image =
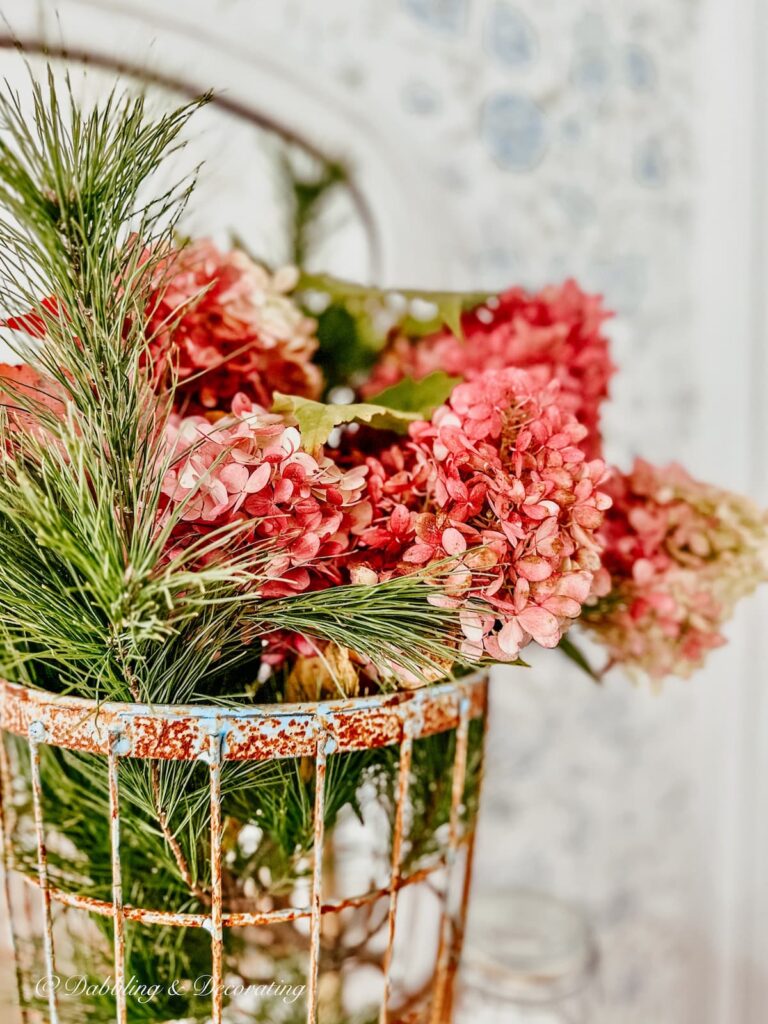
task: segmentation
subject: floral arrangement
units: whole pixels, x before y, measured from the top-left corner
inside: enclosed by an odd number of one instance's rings
[[[577,619],[608,652],[610,661],[658,680],[669,674],[688,675],[722,639],[721,623],[768,572],[767,517],[747,500],[694,481],[677,465],[657,469],[640,460],[627,476],[603,461],[599,413],[613,372],[602,302],[572,281],[531,294],[520,288],[470,304],[455,324],[413,338],[400,323],[383,332],[368,372],[342,381],[367,402],[347,405],[322,404],[326,389],[315,321],[307,312],[301,274],[290,266],[273,273],[239,250],[223,252],[208,240],[166,248],[155,258],[143,323],[143,371],[156,396],[144,429],[162,434],[156,528],[165,538],[164,560],[192,553],[198,567],[261,551],[261,565],[243,588],[263,600],[354,585],[365,603],[369,588],[414,575],[424,583],[422,602],[447,612],[455,642],[417,668],[309,633],[278,629],[261,638],[261,679],[279,667],[290,676],[299,659],[342,659],[347,669],[335,683],[342,694],[398,682],[413,686],[480,660],[514,661],[529,642],[556,648]],[[7,392],[65,418],[68,384],[38,363],[0,367]],[[52,320],[59,329],[69,321],[57,296],[48,296],[32,311],[6,318],[7,327],[45,341]],[[8,450],[21,446],[25,434],[44,435],[43,418],[30,410],[10,410]],[[342,308],[364,290],[326,279],[330,299]],[[447,296],[427,296],[439,318]]]
[[[613,374],[604,305],[572,281],[533,293],[516,287],[497,295],[382,291],[291,268],[269,269],[240,249],[181,239],[179,225],[192,182],[152,195],[152,178],[183,132],[193,106],[151,119],[141,99],[117,98],[87,114],[69,93],[62,105],[53,78],[48,91],[34,84],[35,114],[30,122],[13,93],[0,100],[6,135],[0,155],[0,293],[5,338],[17,357],[0,368],[0,675],[61,694],[144,702],[313,700],[423,686],[492,662],[520,663],[529,644],[559,649],[597,678],[614,665],[657,681],[670,674],[689,675],[722,640],[722,626],[738,600],[768,576],[768,517],[748,500],[695,481],[679,466],[657,468],[639,460],[627,474],[605,462],[599,415]],[[132,768],[124,821],[135,825],[126,844],[136,897],[166,905],[204,905],[207,881],[199,843],[205,811],[199,784],[170,770]],[[232,890],[259,885],[274,901],[311,846],[311,779],[277,762],[258,766],[258,788],[241,774],[224,777],[225,813],[242,827],[258,828],[258,852],[245,854],[234,826],[228,857]],[[42,767],[45,792],[55,794],[70,853],[53,864],[61,881],[75,875],[91,894],[103,891],[104,836],[95,824],[109,802],[89,757],[45,750]],[[420,758],[410,856],[417,861],[448,813],[434,796],[451,752],[436,742]],[[392,793],[393,758],[373,752],[335,780],[330,815],[356,805],[363,776]],[[573,638],[578,629],[606,657],[593,669]],[[149,963],[156,954],[135,932],[133,956]],[[197,939],[184,945],[192,977]],[[173,1004],[167,1013],[187,1017],[190,1006]]]

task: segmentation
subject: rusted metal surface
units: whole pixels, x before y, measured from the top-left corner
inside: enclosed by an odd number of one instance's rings
[[[398,773],[396,808],[392,839],[390,890],[387,924],[387,942],[382,966],[384,977],[384,989],[379,1018],[380,1024],[387,1024],[389,1004],[391,993],[391,969],[393,957],[398,897],[400,886],[402,849],[407,799],[410,780],[413,742],[413,724],[410,720],[405,726],[401,746]]]
[[[325,791],[327,755],[334,750],[334,742],[328,735],[324,734],[318,738],[315,756],[315,795],[313,817],[314,830],[310,930],[310,942],[307,999],[307,1024],[317,1024],[319,1008],[318,1001],[320,944],[320,936],[322,920],[322,882],[325,808]]]
[[[127,1011],[125,987],[125,946],[120,838],[119,784],[118,775],[118,754],[121,736],[119,732],[113,732],[110,737],[110,748],[108,758],[109,801],[110,807],[110,835],[112,867],[112,914],[114,925],[114,960],[116,991],[117,1024],[127,1024]]]
[[[276,925],[305,920],[309,921],[309,967],[307,983],[307,1023],[318,1024],[322,917],[387,899],[386,946],[383,955],[384,993],[379,1020],[384,1024],[390,1019],[391,978],[399,891],[443,871],[445,878],[439,946],[430,1004],[430,1024],[443,1024],[450,1019],[453,981],[469,891],[474,828],[460,829],[461,807],[466,781],[470,722],[487,712],[487,679],[481,674],[412,692],[307,705],[271,705],[233,711],[213,706],[165,706],[110,704],[56,696],[0,681],[0,729],[28,737],[32,769],[32,791],[38,855],[37,879],[25,874],[24,879],[40,891],[44,916],[44,942],[50,1024],[58,1024],[52,920],[52,903],[113,918],[117,1024],[126,1024],[125,969],[125,920],[160,926],[205,928],[211,933],[212,965],[212,1023],[221,1024],[223,1012],[223,945],[225,929]],[[308,906],[238,912],[228,911],[223,907],[221,777],[223,761],[264,760],[287,757],[308,758],[314,762],[315,786],[311,898]],[[121,868],[119,768],[121,758],[147,758],[158,768],[161,760],[206,762],[209,766],[211,829],[211,889],[204,902],[207,913],[184,913],[124,904]],[[386,745],[400,745],[389,881],[386,886],[336,901],[323,901],[325,784],[328,756]],[[40,765],[41,743],[105,756],[109,785],[112,902],[64,891],[49,884]],[[456,729],[447,852],[404,877],[401,867],[413,748],[416,739]],[[459,847],[467,845],[460,911],[452,915],[450,904],[451,876]],[[3,794],[8,792],[8,767],[1,762]],[[2,850],[8,868],[10,845],[6,836]]]
[[[223,910],[222,883],[222,829],[221,806],[221,770],[222,736],[215,732],[210,736],[210,765],[211,853],[211,913],[209,925],[211,934],[212,954],[212,1024],[221,1024],[223,1009],[223,935],[222,914]]]
[[[50,1024],[59,1024],[55,978],[55,964],[53,938],[52,905],[48,877],[47,853],[42,802],[42,788],[40,772],[40,753],[36,730],[32,724],[29,731],[29,743],[34,814],[37,846],[39,887],[41,896],[44,924],[44,953]]]
[[[472,827],[466,836],[466,848],[460,901],[450,945],[448,968],[448,983],[443,1010],[444,1019],[448,1021],[453,1020],[455,989],[453,982],[458,971],[465,936],[474,866],[474,856],[476,844],[476,828]],[[482,723],[483,734],[481,746],[482,760],[477,781],[477,802],[480,803],[485,775],[485,756],[488,726],[488,715],[487,711]]]
[[[450,951],[452,920],[450,901],[454,866],[459,843],[459,817],[466,781],[470,712],[469,700],[464,695],[460,705],[460,720],[456,733],[456,746],[453,772],[445,887],[442,895],[443,905],[440,927],[436,971],[430,1018],[430,1024],[443,1024],[445,1005],[449,997],[448,991],[453,984],[450,968]]]
[[[222,912],[222,928],[240,928],[287,924],[311,918],[312,907],[291,907],[286,909],[258,912]],[[180,913],[135,907],[129,904],[123,904],[123,919],[147,925],[189,928],[209,928],[211,917],[207,914]],[[113,903],[83,895],[64,891],[48,884],[51,900],[64,906],[111,918],[114,914]],[[321,905],[321,915],[340,913],[346,910],[363,908],[391,895],[391,884],[344,900],[324,901]],[[432,875],[444,869],[447,861],[443,858],[436,858],[433,862],[404,877],[400,878],[396,887],[398,891],[425,881]],[[39,886],[39,880],[24,874],[24,881],[36,890]]]
[[[72,750],[108,755],[110,732],[120,731],[124,750],[120,756],[172,760],[206,760],[211,732],[222,734],[224,760],[268,760],[285,757],[314,757],[319,736],[326,732],[335,739],[335,752],[341,753],[399,743],[405,723],[412,718],[416,725],[414,739],[457,728],[463,694],[469,698],[472,718],[484,714],[487,692],[482,674],[460,680],[410,692],[307,705],[258,705],[247,709],[227,710],[214,706],[199,705],[157,706],[104,703],[69,697],[63,698],[0,680],[0,729],[26,737],[33,725],[40,741]]]
[[[11,941],[11,952],[14,962],[17,997],[19,1008],[19,1016],[22,1024],[26,1024],[28,1018],[26,1010],[26,997],[24,989],[24,980],[19,957],[11,894],[10,879],[13,866],[13,855],[10,828],[11,824],[7,812],[11,805],[11,780],[9,764],[3,736],[0,733],[0,839],[3,862],[3,888]]]

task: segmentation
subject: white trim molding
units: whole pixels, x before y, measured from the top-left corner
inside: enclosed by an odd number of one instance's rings
[[[699,474],[768,502],[768,415],[766,411],[768,323],[768,99],[765,64],[768,41],[768,10],[763,0],[703,0],[699,53],[700,101],[698,112],[700,170],[694,287],[698,364],[694,368],[701,398],[699,416]],[[696,988],[691,1013],[691,1024],[764,1024],[768,1002],[768,658],[768,600],[763,593],[742,609],[731,635],[728,678],[710,673],[704,681],[698,733],[702,768],[699,779],[699,905],[694,911],[705,938],[700,962],[695,965]]]

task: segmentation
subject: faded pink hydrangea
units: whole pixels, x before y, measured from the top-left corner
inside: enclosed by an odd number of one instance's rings
[[[317,346],[314,321],[304,315],[288,295],[298,280],[295,268],[286,268],[273,275],[238,250],[222,254],[211,241],[202,240],[170,255],[162,266],[161,281],[149,305],[150,314],[147,326],[151,357],[161,376],[164,368],[169,362],[178,375],[177,401],[187,412],[228,411],[235,395],[240,392],[267,408],[275,391],[317,398],[323,386],[320,371],[311,361]]]
[[[370,396],[406,376],[421,379],[437,369],[471,381],[490,369],[526,368],[541,384],[555,378],[560,384],[560,405],[575,415],[588,431],[582,443],[589,457],[599,455],[601,448],[599,429],[600,406],[608,393],[608,385],[614,370],[602,325],[609,316],[599,296],[587,294],[571,279],[559,286],[551,286],[533,294],[521,288],[512,288],[462,316],[463,339],[448,330],[415,341],[399,336],[394,339],[377,364],[370,379],[363,388],[363,394]]]
[[[268,580],[259,587],[262,596],[280,596],[341,582],[343,557],[354,537],[370,523],[371,506],[360,498],[367,471],[365,465],[343,470],[325,456],[314,457],[301,449],[301,434],[280,417],[252,404],[244,394],[235,397],[232,415],[212,423],[204,416],[191,416],[169,422],[166,438],[174,459],[162,483],[167,505],[184,506],[172,541],[176,546],[191,542],[202,534],[239,520],[250,523],[249,531],[238,543],[267,542],[268,562],[264,570]]]
[[[448,560],[452,567],[440,602],[456,607],[464,636],[463,651],[474,657],[486,655],[499,660],[513,660],[531,639],[546,647],[554,647],[591,592],[601,565],[597,534],[610,500],[600,488],[607,472],[601,459],[587,461],[581,444],[587,431],[563,405],[558,382],[541,385],[534,376],[522,370],[509,369],[485,374],[455,388],[447,404],[437,410],[431,421],[411,425],[409,442],[389,447],[377,457],[369,456],[366,494],[374,509],[374,521],[361,535],[354,570],[375,580]]]
[[[658,468],[638,459],[629,475],[616,474],[610,486],[614,501],[602,532],[606,548],[603,559],[611,580],[610,592],[592,608],[585,610],[584,623],[609,652],[610,662],[640,672],[657,681],[668,675],[687,676],[702,664],[708,651],[723,644],[722,624],[732,614],[735,604],[768,577],[768,516],[750,500],[696,480],[677,464]]]
[[[48,438],[48,432],[41,426],[36,411],[27,411],[14,401],[15,393],[27,398],[33,406],[38,406],[59,419],[64,417],[66,409],[66,397],[60,384],[28,364],[14,365],[2,363],[0,367],[0,404],[6,411],[11,429],[19,429],[41,440]]]

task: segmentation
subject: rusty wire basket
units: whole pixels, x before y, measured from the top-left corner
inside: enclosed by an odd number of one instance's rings
[[[225,944],[228,934],[252,935],[260,929],[289,925],[305,940],[302,963],[307,977],[300,1010],[289,1020],[323,1021],[323,956],[326,934],[338,934],[340,922],[380,906],[375,961],[379,976],[375,1012],[356,1020],[444,1022],[452,1018],[453,986],[462,943],[470,887],[476,807],[468,814],[465,794],[470,780],[479,789],[480,755],[468,760],[471,731],[481,752],[487,700],[487,678],[480,674],[412,692],[303,705],[263,705],[239,711],[213,706],[156,706],[108,704],[52,695],[5,682],[0,683],[0,753],[5,894],[13,938],[19,1013],[22,1020],[64,1021],[57,994],[58,919],[78,914],[112,920],[115,991],[113,1017],[121,1024],[130,1018],[126,985],[126,922],[144,926],[207,930],[210,934],[210,1001],[205,1016],[216,1024],[229,1019]],[[204,764],[210,793],[210,905],[203,914],[131,905],[123,896],[126,890],[121,859],[121,767],[127,759]],[[314,776],[313,835],[307,874],[307,903],[270,908],[254,898],[252,908],[229,908],[222,882],[222,769],[228,762],[267,761],[296,757]],[[326,890],[333,831],[325,828],[326,773],[330,759],[361,751],[399,747],[391,815],[388,821],[388,862],[386,883],[335,896]],[[47,801],[41,782],[40,761],[43,746],[101,757],[108,782],[111,900],[98,899],[54,885],[49,868],[50,845],[57,842],[46,820]],[[451,736],[451,766],[444,781],[450,808],[430,856],[409,870],[404,865],[413,753],[418,742],[441,735]],[[434,898],[433,944],[417,937],[418,928],[398,926],[399,895],[427,886]],[[20,773],[29,779],[35,873],[19,863],[14,853],[22,824],[13,808]],[[429,947],[427,971],[416,992],[392,985],[396,953],[406,963]],[[38,997],[36,1006],[33,991],[35,966],[23,954],[36,915],[39,923]],[[37,888],[42,915],[28,895]]]

